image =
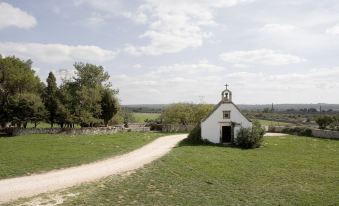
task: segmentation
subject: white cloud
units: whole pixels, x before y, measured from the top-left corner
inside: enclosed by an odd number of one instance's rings
[[[0,2],[0,29],[6,28],[9,27],[17,27],[23,29],[28,29],[33,27],[36,26],[37,22],[35,18],[31,15],[24,11],[9,4],[5,2]]]
[[[125,74],[115,75],[111,78],[114,87],[119,88],[120,92],[119,96],[123,99],[123,104],[152,103],[193,102],[200,102],[199,96],[203,96],[206,101],[210,103],[217,103],[220,99],[219,93],[223,88],[225,82],[229,83],[230,87],[234,94],[234,99],[236,103],[247,103],[247,104],[276,102],[283,103],[301,103],[334,102],[338,101],[338,97],[332,94],[337,92],[339,88],[338,80],[339,78],[339,67],[331,68],[323,68],[308,70],[308,72],[294,72],[287,74],[274,74],[259,72],[232,72],[217,65],[211,64],[197,63],[195,64],[176,64],[158,67],[151,71],[142,74],[130,75]]]
[[[80,45],[75,46],[71,45],[59,44],[52,44],[30,43],[25,43],[3,42],[5,43],[0,42],[0,53],[6,55],[15,55],[24,58],[31,58],[34,62],[34,60],[38,60],[42,62],[53,63],[62,62],[81,61],[85,61],[102,62],[112,60],[116,55],[117,51],[106,50],[96,46]]]
[[[332,27],[327,29],[326,32],[326,33],[334,35],[338,35],[339,33],[339,24],[336,25]]]
[[[293,31],[297,30],[297,27],[293,25],[287,24],[268,24],[264,25],[261,29],[260,27],[260,31],[264,32],[273,33],[284,33]]]
[[[94,25],[96,25],[104,23],[107,17],[107,16],[101,14],[96,12],[92,13],[90,17],[87,19],[89,24]]]
[[[127,9],[121,2],[114,0],[110,1],[100,0],[93,1],[89,0],[73,0],[76,5],[86,5],[91,7],[98,11],[95,16],[92,14],[88,20],[89,23],[101,23],[110,20],[112,16],[123,16],[130,19],[139,24],[145,24],[148,28],[143,34],[139,35],[139,38],[149,42],[142,46],[131,44],[127,44],[124,49],[126,53],[134,55],[159,55],[169,53],[175,53],[187,48],[196,48],[202,46],[205,39],[213,37],[213,33],[203,30],[207,26],[213,26],[217,25],[214,18],[213,11],[219,8],[231,7],[242,3],[255,1],[253,0],[170,0],[144,0],[142,4],[136,8],[131,8]]]
[[[141,5],[136,12],[139,15],[129,15],[132,16],[142,16],[142,22],[146,22],[148,26],[148,30],[139,37],[149,39],[149,44],[144,46],[127,45],[125,51],[133,55],[159,55],[167,53],[175,53],[187,48],[196,48],[202,46],[204,39],[212,37],[212,32],[205,32],[203,27],[216,25],[214,18],[213,11],[214,9],[234,6],[242,2],[251,2],[248,0],[216,0],[212,1],[206,0],[165,0],[161,1],[155,0],[146,0],[145,4]],[[135,18],[138,22],[141,18]]]
[[[142,67],[142,65],[140,64],[136,64],[132,65],[132,68],[137,69],[143,68]]]
[[[90,0],[73,0],[74,4],[77,6],[83,5],[85,4],[98,10],[110,12],[110,13],[114,12],[118,13],[120,11],[116,8],[118,8],[122,5],[116,0],[94,0],[96,1]]]
[[[242,103],[248,103],[246,104],[275,102],[284,103],[307,103],[330,102],[334,103],[338,101],[338,97],[331,95],[339,89],[339,85],[337,81],[339,78],[339,67],[332,68],[325,68],[313,69],[306,72],[301,71],[287,74],[269,74],[261,72],[254,73],[252,72],[239,72],[228,74],[224,77],[233,83],[231,85],[235,91],[234,93],[236,97],[239,95],[238,101]]]
[[[121,14],[125,17],[130,19],[139,24],[143,24],[147,23],[148,19],[148,16],[139,9],[138,11],[134,12],[124,12]]]
[[[119,88],[120,92],[119,96],[125,101],[123,103],[150,103],[168,103],[182,101],[198,101],[199,94],[204,91],[206,91],[206,87],[216,87],[217,82],[215,78],[219,79],[221,74],[226,71],[224,68],[216,65],[210,64],[204,60],[195,64],[176,64],[156,67],[158,68],[152,68],[152,70],[141,74],[131,75],[122,74],[120,75],[112,75],[111,80],[114,87]]]
[[[257,49],[259,50],[240,51],[228,52],[220,54],[220,58],[224,61],[228,63],[240,64],[247,63],[261,64],[272,65],[282,65],[298,63],[306,61],[305,59],[290,54],[286,54],[282,53],[279,51],[267,49]]]
[[[74,69],[60,69],[58,70],[52,70],[52,71],[56,77],[57,81],[59,82],[67,80],[70,80],[75,76],[76,72]]]
[[[42,70],[38,67],[32,67],[32,68],[35,72],[36,74],[40,72]]]

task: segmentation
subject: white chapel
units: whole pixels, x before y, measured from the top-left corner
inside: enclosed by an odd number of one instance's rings
[[[201,135],[202,139],[214,143],[227,143],[231,142],[237,138],[237,134],[240,128],[248,128],[252,127],[251,121],[244,116],[240,111],[238,107],[232,102],[232,93],[228,88],[227,90],[228,85],[226,84],[226,88],[221,94],[221,100],[207,117],[202,120],[201,125]]]

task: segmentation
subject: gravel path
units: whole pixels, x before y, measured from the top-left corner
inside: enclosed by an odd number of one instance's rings
[[[11,201],[23,197],[28,197],[47,192],[69,187],[82,183],[88,182],[112,175],[122,173],[140,168],[149,163],[159,158],[167,153],[180,141],[184,139],[187,135],[182,134],[180,135],[174,135],[161,137],[142,147],[129,153],[104,160],[84,165],[63,169],[41,174],[8,179],[0,180],[0,203]]]
[[[289,134],[281,133],[265,133],[264,137],[265,136],[272,136],[270,137],[279,136],[286,136]]]

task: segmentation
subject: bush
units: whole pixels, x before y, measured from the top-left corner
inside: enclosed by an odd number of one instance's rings
[[[294,127],[290,128],[286,128],[282,130],[283,133],[292,134],[290,135],[305,136],[313,136],[312,134],[312,130],[310,128],[302,127]]]
[[[200,124],[197,124],[189,134],[187,138],[186,137],[185,142],[195,144],[200,144],[204,142],[202,139],[201,134],[201,128]]]
[[[316,120],[315,120],[319,127],[319,129],[326,129],[330,124],[334,122],[334,118],[333,118],[329,116],[319,116],[321,117],[317,117]]]
[[[260,147],[263,140],[264,130],[258,121],[254,121],[252,127],[253,128],[241,128],[238,133],[237,136],[237,137],[234,143],[238,146],[245,149],[256,148]]]

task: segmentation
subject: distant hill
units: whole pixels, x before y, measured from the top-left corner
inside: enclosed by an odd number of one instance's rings
[[[339,104],[330,104],[322,103],[318,103],[316,104],[273,104],[273,107],[275,111],[281,111],[294,110],[299,111],[303,109],[315,109],[320,112],[320,108],[323,111],[333,110],[334,111],[339,111]],[[255,105],[239,104],[238,107],[243,110],[248,110],[252,111],[259,110],[263,110],[266,108],[272,108],[272,104],[261,104]]]
[[[169,105],[167,104],[137,104],[133,105],[122,105],[122,107],[132,112],[149,113],[161,113],[161,112],[166,105]]]
[[[303,109],[314,109],[318,111],[323,110],[321,111],[326,111],[330,110],[339,112],[339,104],[334,104],[318,103],[316,104],[274,104],[273,107],[275,111],[283,111],[294,110],[299,111]],[[127,109],[132,112],[151,113],[160,113],[168,104],[137,104],[133,105],[122,105],[122,107]],[[245,104],[238,104],[237,106],[242,110],[257,111],[261,111],[265,109],[266,108],[272,108],[272,104],[259,104],[255,105]]]

